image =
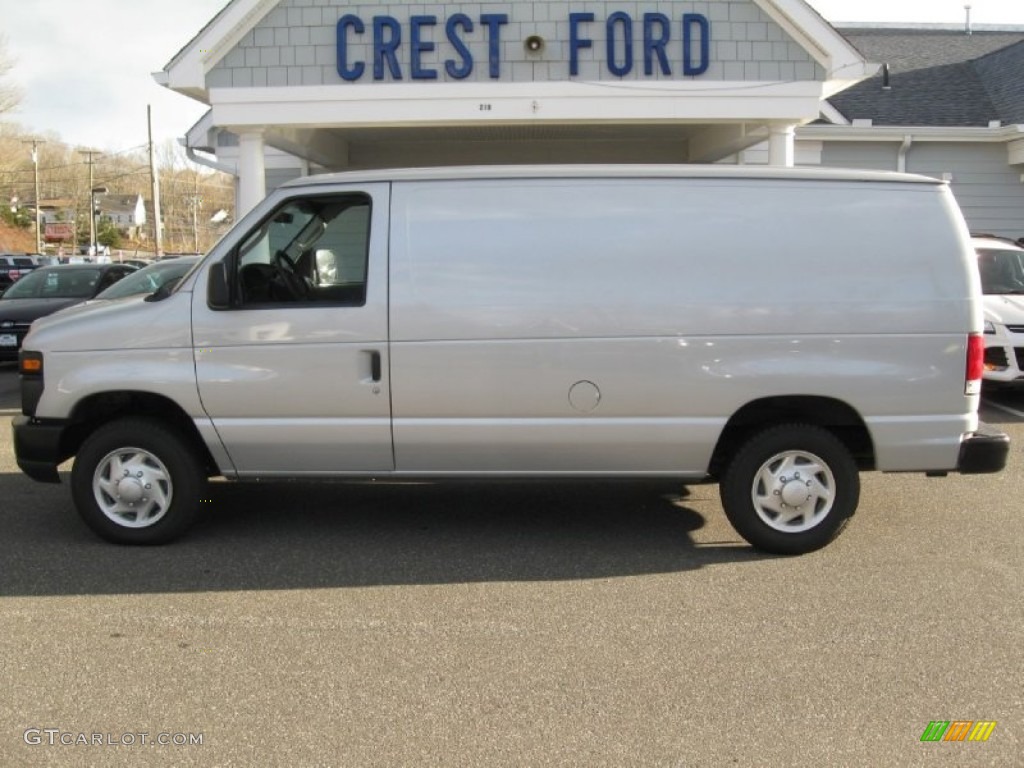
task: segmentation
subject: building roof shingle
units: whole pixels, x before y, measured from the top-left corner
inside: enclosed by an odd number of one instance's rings
[[[976,60],[975,66],[1003,123],[1016,124],[1024,124],[1024,43],[1018,43],[996,51]]]
[[[839,29],[868,60],[888,65],[888,88],[884,88],[885,67],[875,76],[832,97],[830,103],[848,119],[871,118],[874,125],[939,126],[988,126],[992,120],[1005,123],[1024,123],[1024,31],[977,31],[969,35],[962,30],[903,28],[851,28]]]

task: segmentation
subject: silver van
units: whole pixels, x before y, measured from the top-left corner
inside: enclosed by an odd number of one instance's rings
[[[24,413],[14,421],[15,450],[21,469],[36,480],[57,482],[59,463],[75,456],[70,482],[77,510],[98,535],[119,543],[158,543],[181,535],[197,516],[206,478],[676,478],[681,483],[718,482],[725,513],[741,536],[765,552],[802,553],[822,547],[837,535],[858,506],[859,472],[997,472],[1005,465],[1009,438],[979,425],[978,407],[984,349],[979,277],[967,230],[947,184],[925,177],[868,172],[720,167],[579,167],[446,168],[306,177],[279,188],[246,217],[171,291],[63,313],[34,325],[20,358]]]

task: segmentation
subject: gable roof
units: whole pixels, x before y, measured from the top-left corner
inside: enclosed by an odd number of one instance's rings
[[[961,29],[853,27],[840,30],[865,57],[883,64],[882,70],[874,76],[832,97],[829,102],[848,119],[870,118],[875,126],[987,126],[996,119],[1007,125],[1024,121],[1024,29],[965,32]],[[884,87],[885,65],[888,65],[888,88]]]
[[[99,204],[101,210],[107,213],[113,213],[134,214],[138,206],[142,201],[142,195],[137,194],[119,195],[111,195],[100,199]]]
[[[282,0],[227,0],[226,4],[167,64],[162,71],[152,74],[157,83],[190,96],[204,103],[210,103],[204,76],[248,32],[267,14],[279,4]]]
[[[228,0],[225,6],[158,72],[153,73],[154,80],[159,84],[192,97],[204,103],[210,103],[206,75],[263,18],[280,6],[290,5],[289,0]],[[864,59],[855,48],[805,0],[750,0],[824,68],[829,93],[845,88],[874,71],[875,66]]]
[[[996,110],[1004,124],[1024,124],[1024,40],[987,55],[975,62],[975,68],[978,72]]]

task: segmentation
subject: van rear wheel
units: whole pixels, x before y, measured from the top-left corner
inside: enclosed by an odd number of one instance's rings
[[[787,424],[773,427],[756,434],[743,444],[727,468],[720,484],[720,496],[727,517],[738,533],[754,547],[765,552],[791,555],[814,551],[826,545],[839,535],[857,507],[860,487],[857,466],[848,448],[831,432],[813,425]]]
[[[103,426],[86,439],[76,457],[72,469],[72,494],[77,510],[87,525],[100,536],[112,542],[126,544],[162,544],[181,536],[195,520],[206,478],[200,463],[193,455],[192,446],[176,432],[156,420],[125,418]]]

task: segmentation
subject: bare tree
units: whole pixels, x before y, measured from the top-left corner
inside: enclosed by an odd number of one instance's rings
[[[8,75],[14,67],[14,61],[7,53],[6,39],[0,35],[0,115],[12,110],[20,104],[22,96],[21,89],[8,81]]]
[[[164,246],[166,252],[205,252],[219,237],[220,231],[210,218],[220,210],[231,211],[234,205],[234,185],[226,174],[206,171],[187,159],[180,147],[168,140],[156,148],[161,188],[161,201],[164,226]]]
[[[169,141],[157,147],[166,252],[205,251],[224,233],[225,221],[232,220],[234,204],[234,182],[232,177],[194,165],[174,142]],[[78,242],[89,230],[90,208],[89,161],[81,149],[65,144],[56,133],[42,135],[38,159],[41,203],[57,221],[75,224]],[[142,196],[151,215],[149,163],[146,153],[140,149],[94,154],[93,161],[93,188],[103,187],[108,191],[99,198],[100,208],[112,198]],[[41,138],[14,123],[0,122],[0,204],[7,205],[15,198],[22,206],[34,199],[34,171],[30,149],[31,140]],[[125,247],[152,247],[143,236],[139,242]]]

